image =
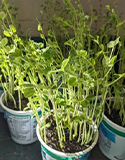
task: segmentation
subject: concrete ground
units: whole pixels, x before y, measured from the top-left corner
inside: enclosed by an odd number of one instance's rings
[[[36,142],[32,144],[28,145],[20,145],[16,143],[11,139],[8,128],[6,120],[3,117],[3,113],[0,113],[0,160],[42,160],[40,148],[40,144],[39,141]],[[98,144],[97,144],[90,154],[90,155],[88,160],[108,160],[101,152],[98,147]]]

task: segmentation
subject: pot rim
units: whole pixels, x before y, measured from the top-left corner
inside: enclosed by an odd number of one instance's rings
[[[112,127],[116,129],[116,128],[121,131],[124,132],[125,132],[125,127],[123,127],[117,124],[112,121],[104,114],[103,116],[105,121],[109,123]],[[107,101],[109,99],[113,99],[115,97],[111,97],[107,98]],[[120,98],[125,98],[123,97],[122,97]]]
[[[109,123],[110,125],[111,126],[116,129],[122,131],[120,132],[125,132],[125,128],[117,124],[112,121],[104,114],[103,116],[105,121]]]
[[[66,158],[71,157],[80,156],[87,153],[91,151],[97,143],[99,134],[99,132],[96,125],[95,126],[97,130],[96,129],[97,132],[93,143],[86,149],[85,150],[73,153],[66,153],[59,151],[56,150],[47,145],[42,139],[39,132],[39,126],[37,123],[36,131],[38,138],[38,139],[42,145],[46,148],[51,152],[59,156],[68,157]],[[42,120],[42,117],[41,118]]]
[[[21,114],[26,115],[33,114],[32,110],[23,111],[15,110],[9,108],[4,105],[3,102],[5,94],[5,92],[3,92],[0,98],[0,103],[3,109],[7,112],[12,113],[10,114],[23,115]],[[38,110],[40,109],[39,107]]]

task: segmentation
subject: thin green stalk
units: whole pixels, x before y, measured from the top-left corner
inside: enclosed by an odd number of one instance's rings
[[[86,121],[84,121],[83,126],[82,136],[82,140],[81,145],[83,145],[85,143],[86,139]]]
[[[18,90],[18,95],[19,105],[19,109],[21,112],[21,94],[20,90]]]
[[[77,142],[80,142],[81,138],[81,131],[83,123],[84,122],[80,122],[79,125],[80,125],[79,128],[79,133]]]
[[[59,137],[60,147],[63,148],[62,142],[61,138],[62,139],[61,135],[60,131],[61,133],[60,128],[58,121],[57,114],[58,110],[57,112],[57,107],[56,106],[52,95],[52,91],[50,89],[48,93],[53,106],[53,112],[55,116],[56,123],[58,136]]]

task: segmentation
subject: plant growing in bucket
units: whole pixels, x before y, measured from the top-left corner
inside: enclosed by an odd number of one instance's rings
[[[101,124],[100,125],[100,133],[99,142],[99,146],[103,154],[110,159],[114,160],[119,159],[124,159],[125,157],[124,146],[125,148],[125,99],[123,95],[119,86],[117,82],[116,86],[114,86],[114,92],[111,97],[110,95],[107,99],[105,103],[105,107],[104,118]]]
[[[4,37],[2,39],[1,37],[0,50],[0,64],[1,76],[0,78],[2,86],[5,92],[2,94],[1,99],[1,105],[5,111],[5,112],[7,119],[8,124],[10,131],[11,136],[14,141],[21,144],[29,144],[35,142],[37,139],[36,132],[35,134],[36,119],[33,115],[32,111],[23,111],[25,107],[26,108],[28,101],[28,99],[26,99],[18,87],[23,79],[26,78],[26,70],[23,69],[23,61],[21,60],[24,55],[25,57],[25,43],[17,34],[16,28],[14,27],[13,22],[14,21],[9,21],[8,18],[12,19],[8,4],[7,5],[6,1],[2,1],[3,4],[4,2],[4,6],[3,11],[0,12],[0,21],[2,25],[2,29]],[[38,110],[40,116],[41,112],[42,111]]]
[[[109,54],[108,56],[109,50],[113,48],[112,53],[114,56],[112,61],[115,61],[115,67],[113,66],[108,78],[110,82],[116,79],[117,83],[111,82],[107,97],[114,97],[109,100],[108,98],[108,102],[107,109],[105,109],[105,113],[107,112],[111,120],[117,120],[116,116],[119,118],[123,127],[125,122],[125,117],[124,98],[120,96],[124,89],[124,64],[125,60],[124,47],[124,36],[120,39],[120,43],[118,44],[119,39],[115,40],[117,36],[118,37],[120,32],[124,32],[124,21],[121,21],[120,16],[116,10],[117,6],[115,2],[115,9],[110,7],[109,5],[106,5],[106,13],[102,14],[103,12],[103,7],[98,15],[94,16],[91,4],[90,5],[91,10],[91,14],[87,15],[85,14],[81,6],[78,1],[76,2],[78,5],[76,10],[70,1],[64,1],[65,7],[61,10],[59,10],[61,13],[59,18],[59,14],[54,16],[54,21],[49,11],[52,9],[52,4],[47,0],[47,5],[43,7],[48,18],[49,26],[55,30],[57,34],[61,32],[61,36],[64,36],[65,40],[68,37],[72,37],[72,30],[75,31],[75,40],[81,40],[81,45],[83,50],[83,48],[87,49],[87,53],[92,55],[95,59],[94,60],[96,61],[95,66],[96,70],[98,70],[98,76],[103,77],[106,73],[103,72],[103,66],[107,63],[112,64],[108,62],[111,61]],[[108,130],[112,128],[108,127],[107,130],[103,125],[107,122],[105,114],[104,119],[101,124],[100,129],[101,149],[106,156],[111,158],[120,158],[124,159],[124,139],[125,141],[124,134],[124,128],[120,129],[121,134],[115,137],[120,136],[120,142],[119,140],[116,142],[109,137],[113,137],[117,134],[112,133],[113,129],[108,132]],[[101,52],[98,46],[98,42],[93,44],[93,40],[91,37],[91,24],[93,27],[93,22],[98,20],[102,22],[99,30],[93,32],[98,34],[100,36],[95,35],[103,45],[108,52],[105,55],[105,60],[103,57],[104,55],[100,54]],[[118,129],[112,122],[109,126],[113,126]],[[73,47],[77,49],[79,42]],[[113,117],[113,112],[115,109],[115,114]],[[110,39],[114,40],[108,43]],[[102,7],[102,4],[99,5]],[[104,135],[107,134],[107,137]],[[96,58],[97,56],[98,54],[98,58]],[[109,104],[113,104],[112,106]]]
[[[125,159],[125,154],[124,149],[125,145],[125,108],[124,89],[124,80],[125,75],[124,64],[125,60],[124,51],[124,36],[121,35],[120,42],[118,46],[117,46],[115,50],[115,54],[117,55],[116,63],[110,75],[110,80],[111,78],[112,80],[116,77],[113,75],[117,75],[119,78],[119,79],[115,84],[111,84],[110,88],[109,89],[107,99],[105,103],[105,107],[104,118],[100,126],[99,146],[103,154],[110,159],[114,160],[119,159]],[[110,18],[114,17],[113,21],[114,21],[113,27],[114,25],[115,32],[113,32],[117,35],[113,35],[114,37],[119,35],[119,31],[120,33],[124,32],[124,21],[121,20],[120,17],[115,10],[109,7],[109,12]]]
[[[7,7],[9,8],[9,12],[10,12],[12,16],[11,15],[11,20],[8,16],[6,23],[7,27],[9,24],[9,22],[12,23],[16,24],[16,14],[17,8],[12,5],[14,4],[9,4],[5,1],[7,0],[3,0],[0,5],[0,43],[1,41],[0,46],[1,47],[3,46],[4,48],[4,43],[6,43],[5,41],[7,40],[3,39],[2,41],[2,38],[4,38],[3,29],[3,22],[6,16],[5,17],[5,12],[7,12]],[[1,71],[1,68],[0,71],[0,80],[1,78],[0,82],[6,82],[5,81],[4,76]],[[1,83],[0,84],[0,96],[1,96],[3,92],[3,88]],[[3,107],[2,109],[0,105],[0,112],[3,112]]]
[[[119,43],[119,38],[115,40],[111,48],[105,54],[104,45],[99,43],[99,38],[95,39],[91,36],[94,44],[95,42],[100,49],[100,55],[103,57],[102,60],[103,75],[98,73],[98,69],[96,68],[96,64],[98,61],[99,56],[95,52],[96,58],[95,62],[95,57],[91,56],[85,48],[82,48],[81,39],[80,40],[73,38],[65,42],[65,45],[69,48],[66,59],[64,58],[64,54],[61,49],[57,42],[56,37],[53,31],[49,31],[47,40],[41,32],[40,36],[46,43],[46,47],[44,48],[35,49],[35,53],[33,57],[29,56],[31,54],[26,54],[27,56],[23,57],[24,62],[24,67],[28,68],[27,73],[29,80],[25,80],[21,86],[20,84],[20,89],[24,95],[28,98],[29,102],[28,108],[32,110],[36,117],[38,123],[37,132],[38,137],[41,144],[42,151],[42,155],[43,159],[87,159],[90,152],[97,142],[98,138],[98,129],[99,125],[102,120],[104,109],[104,105],[108,91],[109,86],[119,79],[117,78],[111,82],[109,79],[109,75],[114,64],[116,56],[112,54],[114,47]],[[39,105],[42,111],[42,118],[39,117],[36,111]],[[99,104],[98,102],[98,97],[101,93],[102,98]],[[38,30],[42,32],[42,29],[39,23]]]
[[[123,159],[125,158],[125,154],[124,149],[125,145],[125,107],[124,88],[124,79],[125,73],[122,72],[123,73],[119,73],[119,77],[121,76],[120,80],[114,85],[111,85],[111,87],[108,93],[108,97],[105,103],[105,107],[104,118],[100,126],[100,133],[99,142],[99,146],[101,150],[109,159],[113,159],[114,160],[118,158],[119,159]],[[118,63],[120,64],[119,66],[120,68],[121,62]],[[121,59],[121,61],[124,61],[124,59]],[[122,69],[119,71],[121,72]],[[121,51],[120,53],[122,53]],[[105,138],[105,142],[104,140]]]

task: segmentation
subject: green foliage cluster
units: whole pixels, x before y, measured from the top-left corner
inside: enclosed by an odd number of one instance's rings
[[[58,43],[62,50],[65,50],[64,53],[69,53],[66,51],[70,48],[61,44],[68,39],[74,41],[75,38],[74,48],[77,50],[77,48],[87,50],[88,54],[93,57],[96,62],[95,66],[101,76],[104,76],[104,74],[102,66],[102,62],[108,63],[110,55],[109,54],[109,49],[113,47],[116,42],[115,39],[119,37],[119,42],[117,46],[111,51],[114,56],[113,60],[115,64],[114,64],[109,75],[109,79],[112,81],[116,79],[118,73],[120,78],[116,83],[111,85],[108,93],[107,97],[115,97],[114,100],[115,102],[113,106],[108,106],[109,114],[112,114],[111,109],[115,110],[119,113],[123,127],[125,124],[125,107],[123,101],[120,97],[123,95],[125,82],[124,74],[125,72],[124,61],[125,63],[125,51],[124,47],[125,39],[124,35],[125,29],[124,20],[121,19],[122,13],[119,13],[117,6],[117,2],[114,2],[114,9],[107,4],[104,9],[101,0],[97,1],[100,3],[100,7],[99,11],[94,9],[92,5],[90,0],[87,1],[90,7],[91,13],[85,13],[81,4],[79,0],[72,1],[63,0],[63,5],[61,9],[61,3],[57,0],[55,0],[53,6],[59,5],[60,10],[55,11],[56,7],[51,8],[52,4],[51,0],[46,0],[45,6],[41,6],[43,11],[42,14],[43,18],[46,15],[48,22],[48,28],[52,29],[55,33],[58,40]],[[53,16],[49,16],[51,12],[48,11],[54,9],[55,13]],[[105,62],[103,59],[102,52],[101,50],[105,50]],[[64,54],[65,58],[68,54]],[[99,43],[104,45],[99,46]],[[99,22],[99,28],[97,26]]]
[[[40,22],[38,25],[38,29],[41,39],[44,40],[45,44],[41,42],[37,43],[29,38],[25,40],[20,37],[17,33],[15,25],[13,23],[5,24],[7,16],[5,11],[0,12],[0,21],[3,25],[3,33],[4,37],[0,39],[0,68],[2,73],[1,76],[1,82],[8,95],[15,101],[13,95],[16,89],[18,91],[20,108],[21,110],[21,98],[23,95],[30,100],[26,109],[31,109],[36,117],[40,128],[41,136],[46,143],[46,127],[48,127],[52,124],[46,122],[46,115],[52,115],[56,123],[56,127],[61,148],[63,148],[63,142],[66,141],[66,136],[65,129],[68,129],[69,133],[69,139],[71,142],[74,138],[78,137],[77,141],[81,143],[81,145],[86,145],[93,141],[100,123],[103,117],[105,101],[110,92],[110,88],[121,79],[125,75],[124,73],[116,74],[114,71],[114,66],[116,62],[118,54],[114,54],[117,46],[120,52],[121,37],[117,36],[114,40],[103,42],[101,35],[92,36],[91,29],[91,24],[96,18],[85,14],[78,0],[75,1],[78,7],[74,8],[71,0],[64,0],[65,8],[69,16],[65,21],[62,17],[54,17],[54,19],[61,28],[66,36],[66,38],[63,45],[66,50],[64,50],[58,41],[55,31],[51,28],[48,32],[48,39],[45,38]],[[42,116],[43,122],[42,124],[37,111],[38,106],[42,111]],[[2,83],[2,75],[6,81]],[[110,10],[110,6],[106,7]],[[100,95],[102,99],[98,99]]]

